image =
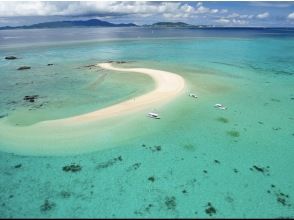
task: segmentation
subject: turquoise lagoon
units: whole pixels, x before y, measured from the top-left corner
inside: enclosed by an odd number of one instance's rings
[[[119,28],[99,29],[85,29],[0,31],[0,116],[0,217],[115,217],[176,217],[211,218],[216,217],[263,218],[294,217],[294,176],[293,172],[294,138],[294,36],[292,30],[233,30],[155,30],[150,35],[150,29],[127,29]],[[181,75],[186,81],[186,88],[182,95],[164,106],[155,106],[140,112],[73,127],[40,129],[34,128],[35,124],[42,121],[68,117],[89,112],[144,94],[154,88],[154,83],[149,77],[135,73],[120,73],[88,66],[108,60],[129,61],[125,64],[115,64],[121,67],[142,67],[170,71]],[[162,120],[152,120],[146,117],[146,113],[154,109],[160,113]],[[31,103],[22,99],[27,95],[38,95],[36,101]],[[221,103],[229,107],[225,111],[214,109],[214,103]],[[8,61],[3,58],[8,55],[15,55],[21,59]],[[30,70],[19,71],[15,70],[22,65],[32,66]],[[193,99],[188,96],[189,92],[198,93],[199,99]]]

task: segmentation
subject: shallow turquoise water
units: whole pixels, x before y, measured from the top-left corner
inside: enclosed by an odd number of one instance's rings
[[[0,143],[0,176],[0,217],[7,217],[237,217],[241,218],[258,217],[293,217],[294,176],[292,172],[294,127],[294,69],[293,38],[274,37],[238,38],[216,38],[162,39],[127,40],[102,42],[83,42],[68,44],[11,47],[7,46],[0,51],[0,56],[15,55],[22,58],[14,61],[1,60],[0,89],[0,127]],[[134,61],[120,66],[142,67],[160,69],[174,72],[184,77],[187,83],[186,93],[167,105],[156,108],[162,116],[162,120],[150,120],[141,112],[125,118],[117,118],[80,128],[73,128],[73,135],[68,137],[62,134],[46,137],[46,131],[37,131],[30,135],[30,125],[43,120],[61,118],[92,111],[150,91],[154,86],[152,80],[147,77],[132,73],[122,74],[84,66],[107,60],[119,60]],[[26,95],[40,95],[36,102],[30,104],[22,99]],[[76,172],[67,172],[62,168],[72,164],[79,165],[81,169]],[[212,107],[216,103],[222,103],[229,107],[225,112]],[[186,96],[189,91],[197,93],[199,97],[196,101]],[[22,65],[29,65],[33,69],[25,71],[15,70]],[[33,151],[35,145],[40,145],[42,151]],[[50,146],[57,151],[56,155],[51,155]],[[15,150],[15,146],[23,146],[23,150]],[[46,65],[53,62],[53,66]]]

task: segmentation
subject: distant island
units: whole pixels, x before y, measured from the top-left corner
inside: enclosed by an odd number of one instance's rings
[[[8,26],[0,27],[0,30],[4,30],[21,29],[33,29],[52,28],[61,28],[80,27],[133,27],[138,26],[132,23],[123,24],[116,24],[96,19],[91,19],[89,20],[64,21],[60,21],[50,22],[39,23],[31,25],[19,26],[14,27]]]
[[[205,28],[214,27],[210,25],[193,25],[182,22],[159,22],[149,25],[144,25],[144,27],[161,28]]]
[[[63,28],[69,28],[76,27],[74,28],[93,27],[133,27],[156,28],[177,28],[202,29],[200,28],[207,29],[211,29],[209,28],[218,29],[254,29],[266,28],[264,27],[228,27],[224,26],[206,25],[195,25],[189,24],[182,22],[158,22],[148,25],[137,25],[133,23],[124,23],[116,24],[109,22],[97,19],[91,19],[89,20],[85,20],[63,21],[59,21],[39,23],[31,25],[17,26],[11,27],[13,26],[8,26],[0,27],[0,30],[5,30],[24,29],[28,29]],[[285,29],[281,27],[279,28],[276,29]],[[290,28],[285,28],[288,29],[292,29]]]
[[[153,24],[149,25],[144,25],[140,26],[133,23],[129,23],[125,24],[124,23],[116,24],[105,21],[104,21],[97,19],[91,19],[89,20],[84,20],[66,21],[62,21],[48,22],[33,24],[34,25],[14,26],[16,27],[8,26],[0,27],[0,30],[26,29],[32,29],[53,28],[61,28],[82,27],[139,27],[160,28],[209,28],[214,26],[206,25],[193,25],[182,22],[157,22]]]

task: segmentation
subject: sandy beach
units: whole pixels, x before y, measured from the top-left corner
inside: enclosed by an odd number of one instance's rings
[[[161,105],[166,103],[174,98],[182,92],[185,86],[185,80],[180,76],[174,73],[154,69],[140,68],[121,68],[115,67],[110,63],[100,63],[96,65],[104,69],[112,70],[120,72],[134,72],[148,75],[155,81],[156,85],[155,89],[150,92],[145,94],[111,106],[88,113],[72,117],[62,119],[43,121],[37,124],[47,125],[52,124],[69,125],[77,123],[85,122],[85,123],[89,122],[103,119],[117,116],[133,112],[143,110],[141,109],[151,110]]]

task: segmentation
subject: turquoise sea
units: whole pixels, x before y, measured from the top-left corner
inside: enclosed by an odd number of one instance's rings
[[[294,159],[294,29],[200,29],[88,28],[19,30],[0,31],[0,218],[33,217],[144,218],[150,217],[189,218],[280,218],[294,218],[294,175],[293,170]],[[35,124],[42,121],[69,117],[93,111],[137,96],[152,90],[155,85],[150,77],[136,73],[119,73],[90,66],[108,60],[128,62],[123,64],[114,64],[120,67],[141,67],[170,71],[180,75],[187,81],[184,93],[166,105],[131,114],[77,126],[38,129]],[[161,115],[161,120],[151,120],[145,114],[153,109]],[[227,105],[227,111],[214,108],[216,103]],[[14,55],[20,59],[5,61],[4,56]],[[25,96],[37,96],[34,102],[24,100]],[[196,100],[188,96],[190,91],[200,96]],[[31,66],[29,70],[16,70],[21,66]]]

